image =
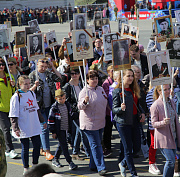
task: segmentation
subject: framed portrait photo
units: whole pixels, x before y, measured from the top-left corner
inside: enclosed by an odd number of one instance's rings
[[[129,49],[130,39],[127,38],[125,39],[112,40],[112,50],[113,66],[114,70],[117,71],[126,69],[130,69],[131,67],[131,58],[129,53]]]
[[[111,33],[110,25],[108,24],[103,26],[102,27],[102,34],[106,34]]]
[[[138,41],[139,35],[139,28],[135,26],[132,26],[131,24],[130,29],[130,33],[131,39],[136,40],[134,41]]]
[[[108,61],[112,60],[112,42],[111,44],[112,40],[116,40],[120,38],[118,34],[116,33],[111,33],[109,34],[103,34],[103,39],[104,53],[105,61]]]
[[[29,61],[33,60],[37,60],[45,57],[44,42],[44,34],[42,33],[38,33],[36,34],[31,34],[27,36],[27,40],[28,54],[28,59]]]
[[[74,60],[80,60],[93,58],[93,52],[92,37],[91,39],[92,35],[92,31],[89,29],[85,30],[74,30],[72,31],[73,45],[74,46],[73,49],[73,56]]]
[[[73,25],[74,23],[73,28],[75,30],[86,29],[87,23],[87,14],[85,13],[77,13],[73,14]]]
[[[37,19],[33,19],[35,20],[28,21],[28,25],[31,27],[35,27],[35,33],[39,33],[40,31],[40,29]]]
[[[180,38],[176,38],[170,39],[168,38],[166,42],[166,47],[168,51],[169,49],[169,53],[170,63],[172,67],[180,67]]]
[[[36,33],[36,31],[35,27],[25,27],[25,31],[26,41],[27,44],[27,35]]]
[[[12,52],[9,39],[8,34],[8,33],[7,29],[1,29],[0,32],[0,57],[2,57],[6,55],[12,54]]]
[[[176,26],[174,27],[175,29],[175,33],[174,34],[175,38],[180,38],[180,26]]]
[[[95,31],[97,32],[102,30],[102,20],[100,19],[96,19],[98,20],[94,20]]]
[[[94,20],[101,19],[102,19],[103,12],[101,11],[95,11],[94,14]]]
[[[16,34],[15,40],[16,48],[20,48],[25,47],[26,41],[25,31],[17,31]]]
[[[158,42],[162,42],[166,41],[166,38],[174,38],[174,32],[173,28],[171,15],[167,15],[169,16],[157,17],[159,18],[154,18],[155,26],[157,36],[157,40]]]
[[[128,18],[119,18],[117,19],[118,21],[118,31],[121,35],[122,24],[128,24]]]
[[[126,24],[122,24],[121,36],[124,38],[130,37],[130,25]]]
[[[152,52],[147,54],[148,63],[150,76],[151,85],[154,86],[166,84],[168,84],[172,83],[171,70],[171,68],[169,56],[169,51],[167,50],[163,50],[165,51]]]
[[[58,45],[57,39],[56,36],[55,30],[51,31],[47,33],[46,34],[47,43],[49,48],[53,47],[57,45]]]
[[[180,22],[180,10],[176,10],[175,13],[176,22]]]
[[[103,18],[102,21],[102,26],[107,25],[111,26],[110,25],[110,23],[109,18]]]

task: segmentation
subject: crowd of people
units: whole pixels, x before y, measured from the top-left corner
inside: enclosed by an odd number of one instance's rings
[[[93,50],[94,58],[88,59],[87,62],[89,69],[86,73],[87,87],[83,75],[83,67],[71,66],[72,58],[68,54],[65,43],[72,40],[72,33],[68,33],[68,38],[64,37],[62,45],[58,45],[53,48],[48,48],[46,36],[44,34],[44,42],[46,57],[40,59],[36,62],[32,61],[28,61],[27,48],[18,49],[16,45],[12,41],[13,56],[6,56],[6,59],[0,57],[0,128],[3,133],[5,141],[6,149],[5,155],[11,159],[19,157],[14,148],[11,136],[11,126],[13,136],[19,139],[22,147],[21,156],[24,169],[23,176],[28,176],[33,170],[37,171],[39,155],[45,156],[46,160],[52,161],[52,166],[57,167],[64,167],[60,162],[60,156],[62,151],[71,171],[79,167],[72,161],[77,160],[85,160],[79,155],[80,151],[85,153],[87,158],[90,158],[89,167],[91,171],[97,172],[101,176],[105,176],[109,169],[105,165],[105,157],[109,157],[113,152],[111,143],[112,131],[113,125],[120,135],[120,148],[118,161],[118,165],[120,169],[121,176],[126,177],[126,168],[128,168],[132,177],[137,177],[138,175],[134,164],[133,157],[138,157],[138,152],[142,149],[144,158],[149,161],[149,173],[156,175],[162,174],[156,163],[156,150],[159,149],[166,160],[163,173],[164,177],[180,176],[179,166],[177,157],[180,146],[180,125],[175,104],[180,104],[177,100],[180,86],[179,83],[180,78],[179,69],[175,67],[173,82],[173,87],[174,91],[170,89],[170,85],[151,87],[147,57],[143,46],[132,40],[129,49],[131,57],[131,69],[125,69],[122,74],[120,71],[114,71],[112,61],[106,61],[104,55],[103,38],[96,38],[93,42]],[[161,51],[161,45],[155,41],[155,36],[151,35],[147,48],[147,52]],[[51,145],[49,139],[49,132],[52,132],[52,138],[58,141],[55,154],[51,154]],[[32,164],[33,168],[29,170],[29,139],[31,139],[33,146]],[[143,128],[145,120],[147,118],[149,139],[146,138]],[[161,97],[164,92],[168,115],[168,119],[165,115],[164,104]],[[156,71],[161,74],[162,61],[157,59],[157,67]],[[68,143],[72,149],[72,154],[70,154]],[[4,175],[6,167],[4,164]],[[94,66],[98,64],[98,69]]]
[[[87,11],[87,15],[89,20],[93,19],[94,13],[96,11],[103,11],[104,8],[106,8],[105,5],[94,5],[80,6],[75,8],[70,5],[72,4],[69,4],[69,5],[65,7],[51,6],[47,8],[39,9],[40,8],[32,9],[30,8],[25,6],[25,8],[23,9],[16,9],[13,7],[10,9],[4,8],[4,10],[0,11],[0,24],[4,24],[5,21],[11,21],[11,22],[13,26],[17,26],[18,24],[18,19],[22,20],[21,21],[21,25],[27,25],[29,20],[37,19],[39,24],[54,23],[62,23],[67,21],[68,20],[73,20],[73,13],[86,13]],[[108,11],[107,13],[108,17],[109,17]]]

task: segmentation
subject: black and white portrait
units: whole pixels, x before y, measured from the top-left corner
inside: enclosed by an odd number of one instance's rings
[[[175,26],[175,37],[179,38],[180,36],[180,26]]]
[[[116,67],[116,70],[122,69],[126,69],[131,68],[130,58],[129,51],[129,39],[120,39],[118,40],[112,41],[113,49],[112,47],[113,59],[113,63],[115,69]],[[120,68],[117,66],[121,65]],[[130,65],[127,65],[128,64]]]
[[[28,25],[31,27],[35,27],[35,33],[41,32],[40,31],[39,25],[37,19],[33,19],[35,20],[28,21]]]
[[[82,30],[74,30],[72,31],[73,45],[73,56],[74,60],[79,60],[91,58],[93,57],[93,53],[92,38],[91,39],[92,35],[92,31],[90,29],[86,29],[86,31]]]
[[[128,24],[128,18],[118,18],[118,31],[121,35],[122,23],[124,24]]]
[[[102,33],[105,34],[111,33],[110,26],[109,24],[102,26]]]
[[[36,31],[35,27],[25,27],[25,31],[26,39],[26,44],[27,42],[27,35],[36,33]]]
[[[180,10],[176,10],[175,13],[176,22],[180,22]]]
[[[73,20],[71,20],[69,24],[70,24],[70,32],[72,32],[73,28]]]
[[[0,32],[0,57],[2,57],[6,55],[8,55],[12,53],[9,40],[8,37],[8,33],[7,29],[1,29]]]
[[[130,29],[130,33],[131,39],[138,41],[139,33],[139,28],[135,26],[132,26],[131,24]]]
[[[49,48],[56,46],[58,43],[56,38],[56,34],[54,29],[53,31],[51,31],[47,33],[46,32],[46,37]]]
[[[95,30],[97,33],[102,27],[102,20],[100,19],[96,19],[98,20],[94,20]]]
[[[71,62],[73,62],[73,46],[72,42],[66,42],[66,47],[67,53],[69,57]]]
[[[25,47],[25,31],[18,31],[17,33],[16,31],[16,36],[15,38],[16,40],[15,39],[16,47],[19,48]]]
[[[28,42],[27,40],[28,50],[29,60],[33,60],[36,59],[36,60],[43,57],[44,56],[45,58],[44,43],[44,34],[42,33],[38,33],[40,34],[35,34],[29,35],[27,36]]]
[[[95,11],[94,14],[94,20],[98,19],[102,19],[102,16],[103,12],[101,11]]]
[[[111,26],[110,25],[110,22],[108,18],[103,18],[102,21],[102,26],[107,25]]]
[[[111,34],[103,34],[103,41],[104,51],[105,61],[113,60],[112,59],[112,45],[111,41],[114,40],[120,39],[119,38],[118,34],[114,33],[109,33]]]
[[[168,50],[163,50],[165,51],[153,52],[147,54],[147,55],[149,67],[150,78],[152,86],[160,85],[165,84],[170,84],[172,82],[171,71],[171,67],[169,58],[169,54]]]
[[[129,35],[130,33],[130,26],[127,24],[122,24],[121,36],[124,36],[125,37]]]
[[[86,29],[87,23],[87,17],[86,13],[75,13],[77,14],[73,14],[73,17],[74,21],[73,19],[74,24],[74,28],[73,29],[75,30]]]

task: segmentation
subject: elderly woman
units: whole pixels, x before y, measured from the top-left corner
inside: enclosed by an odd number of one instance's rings
[[[104,161],[103,155],[103,151],[101,143],[102,138],[102,134],[105,126],[105,117],[107,101],[107,97],[105,92],[102,87],[98,86],[98,75],[97,71],[91,70],[90,70],[87,75],[87,80],[88,84],[87,88],[88,92],[88,97],[86,94],[86,88],[84,87],[80,93],[79,96],[78,107],[80,110],[80,129],[84,131],[89,141],[91,149],[90,158],[90,162],[89,166],[92,171],[98,171],[99,175],[102,176],[106,174],[107,172]]]

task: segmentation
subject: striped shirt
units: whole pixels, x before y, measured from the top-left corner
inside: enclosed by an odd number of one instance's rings
[[[58,107],[60,111],[61,115],[61,124],[60,127],[61,125],[60,130],[68,130],[68,112],[67,108],[65,104],[58,104]]]

